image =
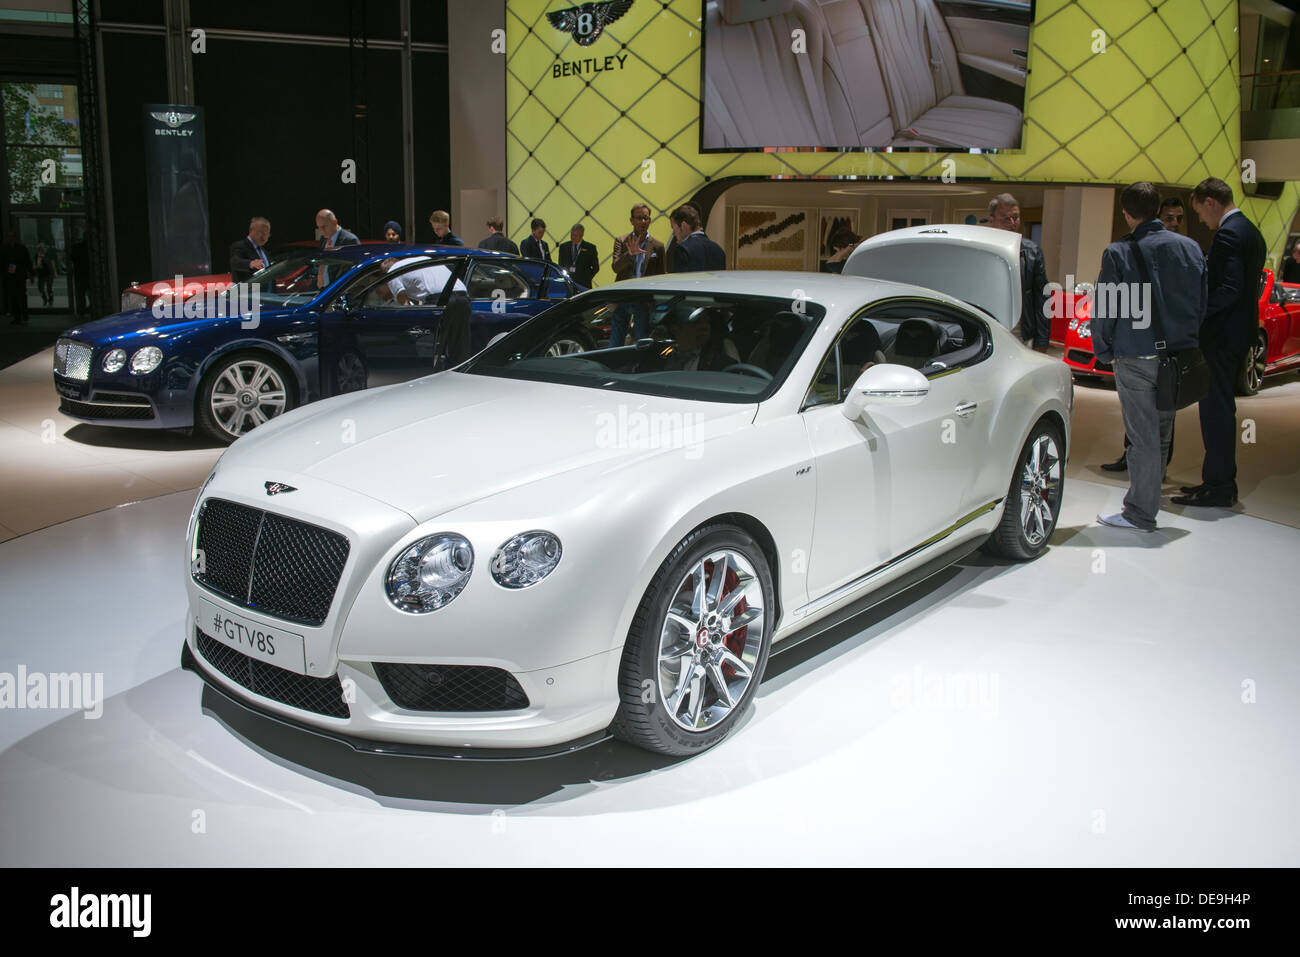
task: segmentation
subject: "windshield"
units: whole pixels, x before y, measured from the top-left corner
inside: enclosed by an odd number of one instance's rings
[[[761,402],[780,388],[826,311],[817,303],[736,294],[632,290],[602,290],[555,306],[495,342],[456,371],[708,401]]]
[[[355,265],[355,261],[332,254],[331,251],[313,250],[291,253],[275,260],[266,268],[256,273],[247,283],[257,287],[262,304],[281,305],[296,305],[312,301],[324,287],[335,281]]]

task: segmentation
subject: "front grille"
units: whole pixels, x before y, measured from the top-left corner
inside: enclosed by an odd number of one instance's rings
[[[375,662],[374,667],[386,694],[401,708],[414,711],[463,712],[504,711],[528,708],[528,697],[512,674],[501,669],[483,666],[425,665]]]
[[[142,404],[113,401],[98,401],[92,402],[80,401],[62,397],[60,403],[60,411],[69,415],[86,418],[135,420],[149,420],[155,417],[154,410],[145,399]]]
[[[199,584],[247,608],[290,621],[319,627],[327,615],[349,553],[349,542],[345,536],[320,527],[217,498],[206,499],[199,513],[195,535],[201,557],[192,576]]]
[[[54,356],[54,370],[56,374],[78,381],[88,381],[91,361],[93,350],[91,346],[69,339],[61,338],[56,341]]]
[[[291,707],[334,718],[350,718],[350,710],[344,698],[342,686],[337,674],[326,678],[316,678],[299,674],[253,658],[218,641],[196,627],[196,643],[201,656],[218,671],[254,694],[280,702]]]

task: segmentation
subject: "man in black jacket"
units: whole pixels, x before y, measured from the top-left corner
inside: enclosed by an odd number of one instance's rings
[[[1289,254],[1285,259],[1282,265],[1280,278],[1282,282],[1292,284],[1300,284],[1300,240],[1296,240]]]
[[[328,250],[343,246],[359,244],[359,238],[353,233],[341,227],[335,214],[330,209],[322,209],[316,214],[315,223],[321,237],[321,250]],[[323,289],[342,274],[343,266],[322,266],[318,269],[317,287]]]
[[[522,256],[543,260],[551,262],[549,246],[543,239],[546,231],[546,225],[543,219],[533,218],[530,225],[531,235],[523,239],[520,244],[520,252]]]
[[[263,217],[255,217],[250,221],[248,235],[230,246],[229,265],[233,282],[242,282],[250,278],[253,274],[269,265],[269,257],[264,248],[271,231],[269,220]]]
[[[28,322],[27,286],[33,279],[33,268],[29,252],[25,245],[21,243],[15,230],[11,229],[6,232],[6,241],[0,249],[0,275],[3,279],[3,287],[5,304],[15,325],[22,325]]]
[[[429,221],[435,235],[435,243],[442,245],[464,246],[463,241],[451,230],[449,213],[443,210],[436,210],[431,213]]]
[[[1201,485],[1182,488],[1184,495],[1173,498],[1174,504],[1207,507],[1229,507],[1237,501],[1236,458],[1237,431],[1234,383],[1259,330],[1258,303],[1259,281],[1266,256],[1266,247],[1260,232],[1234,204],[1231,187],[1213,176],[1202,181],[1192,193],[1192,207],[1204,224],[1215,231],[1208,258],[1209,297],[1199,341],[1211,376],[1208,396],[1200,402],[1199,413],[1205,452]]]
[[[1051,319],[1047,306],[1049,294],[1044,260],[1040,245],[1023,235],[1019,204],[1015,197],[1007,192],[996,196],[989,202],[990,226],[1021,234],[1020,257],[1022,293],[1022,312],[1018,333],[1023,340],[1038,352],[1047,352],[1050,340]]]
[[[1112,362],[1126,433],[1133,443],[1128,452],[1130,486],[1120,513],[1097,516],[1101,524],[1154,532],[1161,495],[1161,484],[1172,436],[1174,412],[1157,409],[1156,383],[1161,351],[1175,354],[1194,347],[1206,305],[1206,269],[1200,248],[1193,240],[1167,229],[1157,217],[1160,197],[1155,186],[1146,181],[1129,185],[1121,194],[1121,209],[1132,234],[1108,246],[1102,256],[1101,271],[1095,287],[1092,320],[1093,344],[1098,360]]]
[[[724,250],[716,243],[707,237],[702,230],[700,214],[691,204],[683,204],[670,214],[670,225],[676,242],[669,265],[671,273],[726,270],[726,256]]]
[[[493,216],[486,221],[490,234],[478,243],[479,248],[510,253],[514,255],[519,255],[520,251],[518,246],[504,234],[504,223],[502,218],[498,216]]]
[[[591,288],[594,275],[599,271],[599,259],[597,250],[594,244],[584,241],[585,227],[581,224],[576,224],[571,228],[570,243],[559,246],[557,252],[558,265],[567,270],[579,285]]]

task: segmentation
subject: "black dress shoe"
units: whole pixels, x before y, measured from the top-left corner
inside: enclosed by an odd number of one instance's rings
[[[1179,491],[1185,495],[1194,495],[1199,493],[1206,489],[1206,487],[1204,483],[1194,486],[1181,486]]]
[[[1116,462],[1103,464],[1100,466],[1103,470],[1111,472],[1122,472],[1127,471],[1127,454],[1125,451]]]
[[[1171,501],[1174,505],[1201,507],[1221,507],[1226,508],[1236,504],[1238,496],[1233,492],[1225,490],[1212,490],[1203,488],[1197,491],[1185,495],[1173,497]]]

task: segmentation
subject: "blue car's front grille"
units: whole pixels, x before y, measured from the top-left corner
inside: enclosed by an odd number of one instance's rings
[[[192,575],[197,583],[244,607],[290,621],[319,627],[327,615],[351,547],[345,536],[323,528],[222,499],[210,498],[201,507],[195,533],[199,556]]]
[[[54,356],[54,372],[61,376],[79,381],[85,381],[89,379],[91,361],[93,350],[91,346],[69,339],[61,338],[56,341]]]

